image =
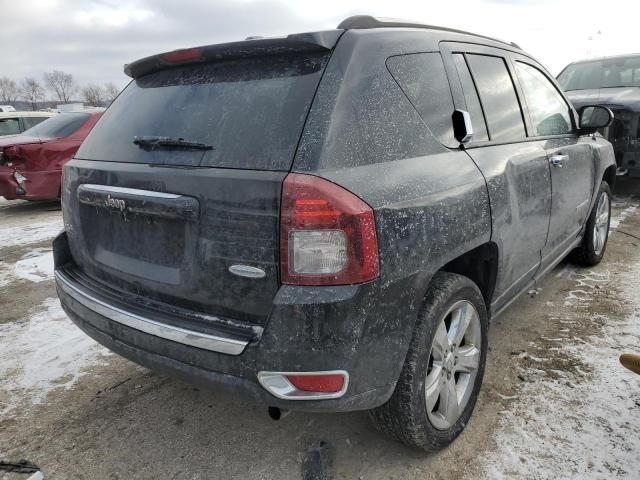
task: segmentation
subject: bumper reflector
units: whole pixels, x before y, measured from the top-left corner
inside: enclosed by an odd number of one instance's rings
[[[342,397],[346,392],[348,385],[349,376],[347,372],[342,370],[334,371],[304,372],[259,372],[258,379],[261,385],[272,394],[278,398],[289,400],[312,400],[333,399]]]

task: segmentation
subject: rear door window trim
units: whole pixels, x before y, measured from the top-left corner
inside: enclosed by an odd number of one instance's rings
[[[440,45],[440,49],[452,89],[455,109],[467,109],[466,103],[460,79],[457,72],[453,56],[455,54],[461,54],[465,56],[465,62],[468,66],[466,55],[471,54],[501,58],[504,62],[512,82],[518,102],[526,136],[522,139],[503,141],[492,140],[479,142],[473,140],[464,146],[464,149],[477,148],[498,145],[507,145],[536,140],[540,139],[530,136],[531,127],[527,105],[522,98],[522,92],[517,78],[513,70],[512,57],[515,53],[511,50],[499,48],[492,45],[443,41]],[[476,92],[481,103],[486,122],[485,108],[476,86]],[[476,82],[473,72],[469,69],[475,86]],[[491,132],[487,123],[487,131],[491,139]],[[457,79],[456,83],[452,82],[453,77]],[[528,59],[527,55],[520,55]],[[568,137],[564,135],[556,138]],[[547,139],[552,137],[543,137]]]

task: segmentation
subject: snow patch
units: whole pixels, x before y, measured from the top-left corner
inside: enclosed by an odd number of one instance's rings
[[[8,265],[0,262],[0,287],[6,286],[19,279],[21,279],[37,283],[48,280],[53,278],[54,263],[52,250],[48,248],[35,249],[25,255],[13,265]]]
[[[26,245],[51,239],[58,235],[63,228],[63,223],[61,217],[57,215],[53,218],[34,221],[33,223],[5,228],[2,229],[2,234],[0,237],[0,248],[16,246],[17,245]]]
[[[16,278],[23,279],[38,283],[44,281],[52,279],[54,274],[54,263],[53,254],[50,249],[39,249],[31,252],[16,263],[14,269],[14,274]]]
[[[7,247],[12,247],[16,245],[27,245],[31,243],[41,242],[45,240],[52,240],[62,229],[62,218],[56,215],[56,218],[49,218],[44,220],[40,220],[28,225],[21,225],[2,229],[2,236],[0,236],[0,248]]]
[[[48,393],[57,388],[70,389],[90,366],[106,364],[105,357],[112,354],[85,334],[69,320],[60,305],[58,299],[49,298],[27,319],[4,324],[0,324],[0,414],[4,415],[13,410],[26,399],[33,404],[38,404],[44,401]]]
[[[614,199],[612,203],[612,207],[617,209],[620,208],[622,209],[617,214],[612,216],[610,220],[610,229],[614,230],[618,229],[621,223],[629,216],[634,214],[638,208],[638,204],[630,204],[630,199],[621,198],[617,199]]]
[[[610,277],[610,272],[606,270],[602,272],[598,272],[591,270],[586,273],[577,275],[575,275],[576,283],[575,288],[571,290],[565,298],[564,305],[568,307],[583,304],[589,304],[593,298],[593,291],[609,283]]]
[[[502,411],[496,449],[483,458],[483,478],[494,480],[517,478],[566,479],[638,478],[640,471],[640,417],[637,412],[640,405],[640,377],[622,368],[618,359],[622,352],[640,352],[640,298],[636,291],[640,281],[640,263],[636,263],[628,273],[615,276],[616,285],[622,288],[625,303],[631,304],[631,312],[624,318],[590,314],[590,320],[603,325],[599,334],[580,339],[567,328],[558,329],[561,337],[545,340],[557,343],[558,347],[545,347],[546,353],[557,352],[556,356],[576,360],[575,365],[566,370],[529,368],[521,368],[521,376],[528,378],[518,395],[518,399],[509,410]],[[572,267],[566,267],[555,276],[575,280],[575,285],[565,298],[565,306],[560,323],[565,325],[584,321],[585,310],[594,300],[594,292],[611,282],[609,271],[579,273]],[[611,219],[611,228],[616,229],[630,215],[635,213],[637,207],[619,199],[614,207],[623,209]]]
[[[583,339],[565,337],[558,352],[588,366],[588,373],[576,365],[572,371],[564,371],[554,380],[547,373],[538,369],[522,369],[530,381],[524,386],[514,407],[501,415],[501,427],[497,437],[497,449],[487,457],[483,477],[491,479],[530,478],[544,479],[637,478],[640,470],[640,417],[637,413],[640,402],[640,377],[626,370],[619,364],[618,357],[623,352],[638,352],[640,333],[640,301],[634,288],[640,283],[640,263],[634,266],[632,272],[616,277],[616,283],[627,288],[623,298],[634,300],[633,311],[625,318],[607,318],[599,315],[597,320],[606,322],[601,334]],[[587,290],[607,280],[609,275],[590,272],[577,278],[575,299],[585,302],[589,299]]]

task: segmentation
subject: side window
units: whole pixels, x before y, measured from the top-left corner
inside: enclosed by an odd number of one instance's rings
[[[514,141],[526,138],[525,129],[521,110],[512,80],[504,60],[500,57],[472,54],[468,54],[467,58],[483,106],[489,132],[490,139],[494,141]]]
[[[440,54],[436,52],[394,56],[387,59],[387,67],[390,72],[405,94],[434,135],[445,145],[457,145],[453,131],[452,115],[454,110],[453,102],[443,62]]]
[[[47,119],[49,117],[23,117],[23,122],[25,126],[25,130],[29,129]]]
[[[456,67],[463,91],[468,112],[471,119],[473,130],[473,141],[488,141],[489,139],[484,115],[473,80],[463,54],[454,54],[453,56]]]
[[[516,62],[517,74],[521,84],[533,124],[534,136],[560,135],[572,133],[572,125],[568,105],[553,85],[541,71],[530,65],[520,62]]]
[[[18,118],[4,118],[0,120],[0,136],[6,135],[19,134],[20,132],[20,126]]]

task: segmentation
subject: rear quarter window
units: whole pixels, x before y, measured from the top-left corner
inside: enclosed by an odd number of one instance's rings
[[[442,58],[438,52],[420,53],[395,56],[388,58],[386,63],[389,71],[428,127],[441,143],[448,146],[457,146],[453,130],[452,116],[454,109],[452,97]]]
[[[132,81],[108,109],[78,151],[77,158],[106,161],[152,164],[286,171],[290,169],[305,120],[328,57],[323,54],[293,54],[285,56],[253,58],[184,66],[148,74]],[[135,136],[175,137],[212,146],[212,150],[190,150],[186,148],[165,148],[148,151],[132,143]]]

